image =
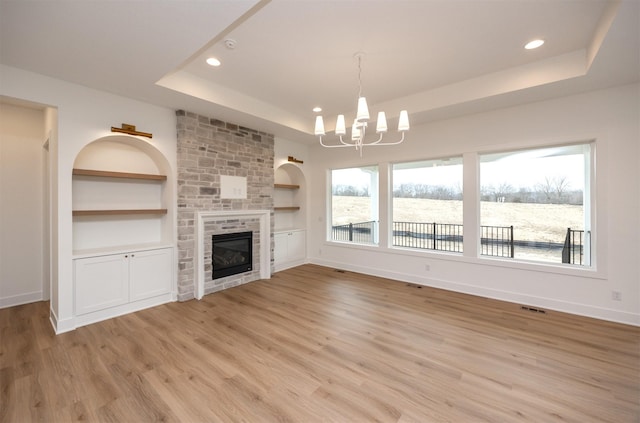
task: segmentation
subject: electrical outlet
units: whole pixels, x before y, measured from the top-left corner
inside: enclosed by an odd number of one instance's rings
[[[430,266],[429,264],[425,264],[425,271],[430,271]]]
[[[622,295],[621,291],[619,291],[613,290],[611,293],[612,300],[617,301],[622,301]]]

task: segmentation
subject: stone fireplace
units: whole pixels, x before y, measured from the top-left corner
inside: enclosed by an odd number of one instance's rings
[[[271,252],[272,248],[271,225],[271,210],[236,210],[234,211],[202,211],[196,212],[195,230],[196,234],[195,251],[195,298],[201,299],[203,295],[223,289],[260,279],[269,279],[271,272]],[[217,279],[213,279],[213,271],[211,263],[212,257],[212,236],[216,234],[225,234],[240,231],[253,231],[253,268],[250,272]]]
[[[274,142],[273,135],[180,110],[176,112],[177,117],[178,197],[178,301],[184,301],[255,280],[269,278],[271,274],[273,242],[273,170]],[[214,279],[212,275],[212,236],[233,233],[234,232],[252,232],[252,250],[253,265],[250,271]],[[246,182],[246,198],[222,198],[221,177],[242,177]]]

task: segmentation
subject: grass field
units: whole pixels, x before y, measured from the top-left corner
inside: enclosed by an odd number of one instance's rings
[[[532,241],[558,243],[564,242],[567,228],[584,229],[583,219],[583,207],[575,205],[512,203],[481,202],[481,226],[513,226],[515,241]],[[394,200],[393,221],[462,224],[462,202],[453,200],[440,200],[399,198]],[[339,225],[349,223],[362,222],[370,220],[369,210],[370,206],[369,198],[359,197],[335,196],[333,200],[333,225]],[[521,248],[516,250],[516,258],[530,258],[558,262],[557,252],[532,251]]]

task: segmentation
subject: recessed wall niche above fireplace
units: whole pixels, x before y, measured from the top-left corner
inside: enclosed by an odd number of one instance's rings
[[[253,239],[253,232],[248,231],[242,232],[223,234],[214,234],[212,237],[212,279],[217,279],[241,273],[252,271],[252,259],[253,253],[252,249]]]

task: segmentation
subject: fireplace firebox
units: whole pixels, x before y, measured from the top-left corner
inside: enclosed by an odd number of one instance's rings
[[[212,279],[216,279],[241,273],[247,272],[252,270],[252,247],[253,231],[214,235],[212,237]]]

